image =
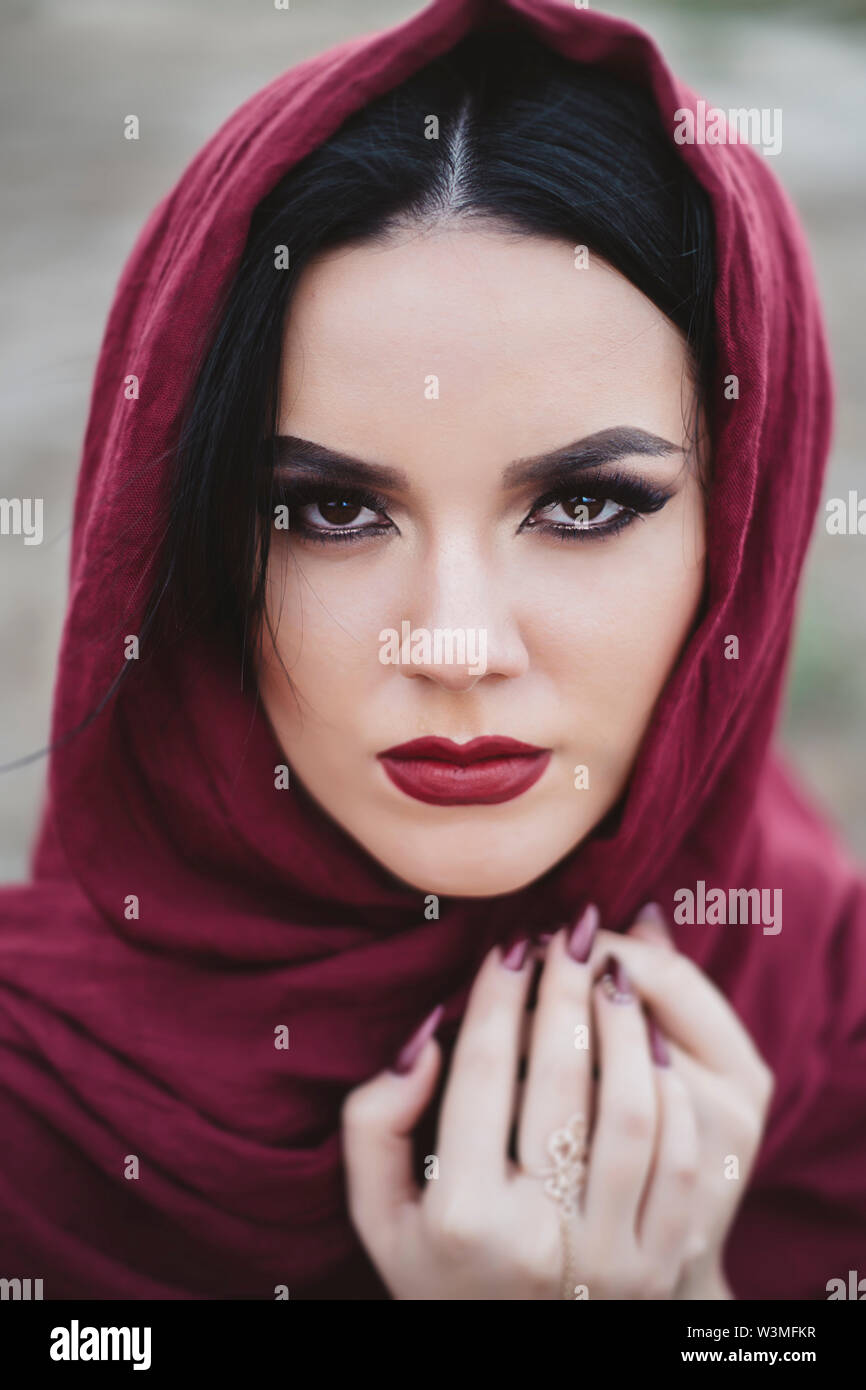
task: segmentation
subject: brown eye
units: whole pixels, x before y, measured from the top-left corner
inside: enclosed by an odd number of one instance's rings
[[[563,510],[570,519],[585,522],[594,520],[600,514],[604,507],[606,499],[599,499],[583,496],[579,496],[563,500],[561,504]]]
[[[577,480],[569,480],[561,490],[549,492],[539,498],[520,527],[520,531],[535,530],[538,534],[579,541],[615,535],[636,521],[661,510],[673,494],[630,475],[614,472],[598,480],[599,492],[572,494],[570,488]],[[588,486],[595,486],[596,478],[591,475],[581,481]]]
[[[318,496],[291,508],[292,527],[299,535],[314,533],[322,537],[329,534],[347,537],[363,533],[374,534],[388,524],[383,513],[366,504],[365,499],[347,495]]]
[[[598,529],[624,513],[624,508],[610,498],[583,495],[571,496],[563,495],[555,501],[547,504],[534,514],[534,525],[546,523],[576,532]]]
[[[277,488],[271,490],[287,511],[292,540],[301,544],[309,540],[343,542],[362,541],[399,532],[387,514],[387,500],[376,495],[348,487],[339,491],[336,485],[317,486],[313,484],[292,486],[290,478],[277,478]]]
[[[338,499],[323,500],[316,503],[316,509],[323,520],[334,525],[348,525],[355,521],[364,508],[349,499]]]

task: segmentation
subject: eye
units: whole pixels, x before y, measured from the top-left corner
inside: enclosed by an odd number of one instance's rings
[[[530,525],[545,523],[568,529],[587,530],[602,526],[621,517],[628,509],[612,499],[585,495],[576,495],[568,498],[560,498],[536,509],[532,514]]]
[[[616,534],[635,522],[661,510],[673,494],[672,489],[655,485],[640,476],[623,472],[606,470],[603,477],[582,480],[587,491],[574,493],[572,479],[538,498],[519,530],[533,530],[560,539],[580,541],[605,538]]]
[[[380,520],[380,514],[351,496],[324,498],[294,508],[294,516],[305,527],[322,531],[349,527],[358,528],[366,528],[371,522],[375,524]]]
[[[293,486],[277,478],[275,487],[263,500],[265,511],[272,515],[274,504],[288,507],[289,531],[298,539],[325,543],[355,541],[386,534],[397,530],[387,514],[385,499],[373,494],[347,489],[338,490],[310,484]]]

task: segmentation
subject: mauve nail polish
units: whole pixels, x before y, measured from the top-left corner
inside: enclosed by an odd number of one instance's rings
[[[665,913],[659,904],[655,902],[649,902],[642,906],[635,918],[636,922],[642,921],[655,923],[667,928],[667,921]]]
[[[651,1055],[655,1064],[661,1067],[669,1067],[671,1063],[671,1056],[666,1039],[651,1013],[647,1012],[647,1018]]]
[[[620,1003],[631,1002],[634,998],[628,977],[622,964],[615,956],[608,956],[600,982],[607,997],[613,1002]]]
[[[424,1021],[403,1047],[390,1069],[397,1074],[404,1075],[411,1071],[424,1047],[436,1031],[445,1007],[440,1003]]]
[[[530,944],[528,939],[521,939],[514,943],[503,957],[502,965],[506,968],[513,971],[521,970],[526,960]]]
[[[572,929],[567,941],[567,952],[577,962],[584,963],[588,960],[600,921],[600,915],[598,909],[594,904],[589,904],[586,908]]]

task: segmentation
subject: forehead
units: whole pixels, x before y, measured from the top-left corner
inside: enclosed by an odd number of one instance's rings
[[[682,390],[687,358],[682,335],[656,307],[624,277],[590,254],[587,267],[575,268],[575,248],[565,241],[520,235],[491,228],[449,228],[402,233],[385,243],[360,243],[324,254],[303,270],[287,316],[281,372],[281,432],[301,435],[352,453],[411,468],[412,459],[439,461],[459,444],[461,459],[502,461],[547,450],[597,430],[628,423],[677,439],[682,431]]]

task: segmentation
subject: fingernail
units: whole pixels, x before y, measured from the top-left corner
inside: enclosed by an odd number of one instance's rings
[[[639,911],[628,929],[636,938],[641,939],[652,945],[663,946],[676,950],[676,943],[664,912],[658,903],[652,902],[644,905]]]
[[[660,905],[655,902],[650,902],[641,907],[635,918],[635,923],[644,923],[659,928],[667,937],[671,935],[666,915]]]
[[[585,963],[589,957],[596,932],[600,922],[600,915],[598,909],[594,904],[589,904],[586,908],[572,929],[567,941],[567,952],[575,960],[581,963]]]
[[[671,1063],[671,1057],[666,1038],[656,1022],[651,1012],[647,1011],[647,1018],[651,1053],[654,1063],[661,1067],[669,1067]]]
[[[637,914],[637,920],[651,920],[658,921],[665,923],[665,915],[660,905],[654,900],[643,905]]]
[[[548,944],[552,940],[555,933],[551,932],[544,932],[539,934],[538,940],[539,944]]]
[[[503,957],[502,963],[505,968],[516,972],[521,970],[526,960],[529,949],[529,940],[525,938],[514,943]]]
[[[441,1019],[445,1007],[440,1003],[424,1021],[404,1046],[398,1055],[390,1070],[399,1075],[404,1075],[411,1071],[427,1042],[432,1038]]]
[[[619,960],[613,956],[609,956],[606,961],[603,974],[600,981],[602,988],[607,996],[612,1002],[619,1003],[631,1002],[634,998],[629,980],[624,968]]]

